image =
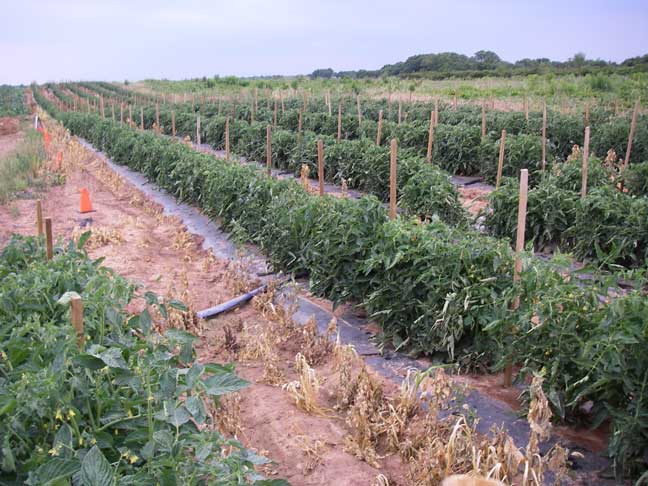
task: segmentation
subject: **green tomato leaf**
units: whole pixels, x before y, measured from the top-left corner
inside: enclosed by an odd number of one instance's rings
[[[218,396],[238,391],[248,386],[249,382],[240,378],[232,373],[211,376],[204,380],[205,390],[207,394],[214,396]]]
[[[114,486],[114,477],[112,467],[101,451],[97,446],[93,446],[83,459],[81,466],[81,477],[82,481],[85,486]]]

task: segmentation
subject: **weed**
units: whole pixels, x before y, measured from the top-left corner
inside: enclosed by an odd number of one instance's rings
[[[282,386],[293,398],[297,407],[306,412],[313,415],[326,416],[330,416],[330,411],[317,405],[317,397],[320,385],[314,369],[309,366],[307,360],[300,352],[295,357],[295,369],[298,375],[299,379]]]
[[[20,142],[15,151],[5,156],[0,159],[0,203],[5,203],[9,200],[18,192],[26,190],[30,186],[36,185],[45,186],[45,180],[39,177],[38,173],[41,166],[46,157],[41,137],[39,133],[33,130],[28,130],[25,134],[24,139]]]
[[[382,430],[382,418],[381,413],[383,405],[383,393],[382,386],[371,377],[364,364],[357,378],[355,387],[356,392],[347,414],[346,424],[351,428],[351,434],[345,438],[345,449],[374,467],[379,467],[376,449]]]
[[[124,238],[121,232],[116,228],[112,228],[97,226],[92,226],[91,230],[91,234],[85,244],[85,248],[90,249],[95,249],[110,245],[116,245],[124,243]],[[72,239],[77,242],[83,233],[89,230],[86,228],[81,228],[77,226],[72,230]]]
[[[302,451],[305,455],[307,460],[302,469],[302,474],[307,475],[311,472],[320,464],[322,459],[321,456],[324,445],[322,441],[318,440],[314,440],[305,435],[297,436],[297,440]]]
[[[333,336],[337,331],[337,321],[335,317],[332,318],[327,327],[326,333],[323,335],[318,334],[317,321],[312,315],[302,329],[303,343],[302,348],[302,352],[310,365],[314,366],[321,363],[331,352],[334,346]]]
[[[350,406],[356,393],[357,381],[353,376],[353,371],[361,369],[363,362],[352,345],[342,345],[338,335],[333,352],[335,369],[339,376],[338,385],[335,392],[337,403],[336,408],[344,410]]]

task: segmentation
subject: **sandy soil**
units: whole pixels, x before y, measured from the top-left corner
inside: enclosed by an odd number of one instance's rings
[[[11,152],[15,149],[22,139],[23,135],[20,129],[20,119],[17,117],[5,117],[0,119],[0,158]]]
[[[468,210],[471,215],[475,215],[477,214],[488,205],[488,195],[491,191],[491,189],[467,186],[465,187],[461,186],[456,188],[458,189],[460,199],[464,207]]]

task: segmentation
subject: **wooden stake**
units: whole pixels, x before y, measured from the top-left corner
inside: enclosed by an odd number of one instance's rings
[[[513,279],[515,283],[519,280],[522,267],[522,261],[521,257],[524,249],[528,190],[528,169],[522,169],[520,173],[520,187],[519,196],[518,215],[516,235],[516,244],[514,270],[514,274]],[[512,382],[512,366],[508,365],[505,369],[503,382],[504,386],[511,386]],[[519,307],[519,299],[515,299],[511,306],[514,311]]]
[[[394,137],[391,141],[390,152],[390,219],[394,220],[396,216],[396,203],[397,193],[396,189],[397,185],[397,141]]]
[[[159,103],[156,103],[156,110],[155,114],[156,120],[156,130],[159,134],[161,132],[160,127],[160,112]]]
[[[143,108],[140,108],[140,129],[143,130],[144,130],[144,123]]]
[[[542,159],[541,163],[542,171],[544,171],[546,167],[546,142],[547,136],[546,138],[547,126],[547,111],[546,102],[543,102],[542,126]]]
[[[506,131],[507,130],[503,129],[501,135],[499,151],[499,156],[497,173],[496,184],[496,189],[498,189],[501,181],[505,151]]]
[[[522,169],[520,172],[520,178],[519,201],[517,226],[516,237],[516,254],[514,272],[514,281],[518,281],[522,267],[521,255],[524,249],[527,206],[528,192],[528,169]],[[515,308],[519,307],[519,303]]]
[[[587,101],[585,104],[585,126],[588,127],[590,126],[590,113],[589,104]]]
[[[196,120],[196,141],[197,145],[200,145],[201,143],[201,129],[200,116],[198,113]]]
[[[356,98],[357,102],[357,110],[358,122],[360,126],[362,122],[362,113],[361,108],[360,95],[358,94]]]
[[[528,99],[525,95],[524,101],[524,105],[525,119],[528,125],[529,119],[529,104]]]
[[[134,126],[134,124],[132,118],[132,109],[130,103],[128,108],[129,110],[129,116],[128,118],[129,122],[129,126]]]
[[[635,105],[632,117],[629,135],[626,153],[623,165],[623,169],[627,168],[630,160],[635,130],[636,128],[636,124],[638,113],[640,106],[640,102],[637,98]]]
[[[381,142],[382,129],[383,117],[383,110],[380,110],[379,113],[377,131],[376,141],[376,145],[380,146]]]
[[[225,127],[225,155],[226,161],[229,161],[230,157],[230,118],[228,117],[226,118]]]
[[[401,124],[402,114],[402,103],[399,97],[398,106],[398,118],[397,122],[399,126]]]
[[[453,111],[457,111],[457,98],[455,94],[453,97]]]
[[[273,127],[276,128],[277,128],[277,119],[278,107],[277,100],[275,97],[274,102],[273,123]]]
[[[589,147],[590,141],[590,127],[588,124],[585,128],[585,132],[583,152],[582,167],[582,179],[581,198],[584,199],[587,194],[588,172]]]
[[[100,97],[99,101],[100,107],[101,117],[104,118],[105,118],[105,114],[103,98],[104,97]]]
[[[338,119],[337,136],[337,140],[338,144],[341,140],[342,126],[342,106],[341,101],[338,106]]]
[[[482,105],[482,109],[481,130],[481,134],[482,140],[484,140],[486,136],[486,112],[485,103],[483,100]]]
[[[329,117],[332,116],[332,108],[331,103],[330,92],[328,92],[327,95],[327,101],[328,113]]]
[[[319,195],[322,196],[324,195],[324,154],[323,141],[319,138],[317,142],[318,166],[318,171],[319,191]]]
[[[46,254],[47,260],[51,260],[53,257],[53,245],[52,222],[52,218],[45,218],[45,225],[46,247]]]
[[[432,162],[432,154],[434,135],[434,113],[435,112],[431,111],[429,126],[428,140],[427,149],[427,153],[426,158],[427,162]]]
[[[36,202],[36,221],[37,233],[38,237],[42,237],[44,233],[43,226],[42,202],[39,198]]]
[[[272,160],[271,143],[271,126],[267,124],[267,134],[266,151],[266,155],[267,175],[271,175]]]
[[[172,133],[172,137],[176,138],[176,131],[175,116],[175,112],[176,111],[172,110],[171,115]]]
[[[71,318],[71,322],[76,332],[77,338],[77,344],[80,350],[83,347],[85,339],[84,335],[83,312],[83,304],[81,296],[75,296],[70,299]]]

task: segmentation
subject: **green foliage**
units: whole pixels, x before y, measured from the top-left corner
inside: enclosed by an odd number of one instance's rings
[[[610,149],[614,150],[620,159],[625,159],[628,142],[631,120],[627,118],[619,118],[593,127],[591,137],[592,143],[591,150],[601,157],[604,157]],[[648,117],[643,115],[638,118],[633,143],[631,157],[631,162],[648,160]]]
[[[526,240],[533,242],[533,247],[538,250],[550,249],[556,245],[566,245],[565,233],[572,223],[578,199],[577,194],[560,188],[552,178],[537,184],[528,191],[527,213],[525,234]],[[517,179],[502,179],[501,187],[490,194],[489,199],[490,210],[484,212],[484,225],[493,236],[507,239],[512,242],[516,240],[519,196],[519,183]]]
[[[452,358],[481,339],[481,331],[490,321],[494,303],[492,297],[510,285],[512,261],[511,253],[507,244],[482,237],[475,233],[454,230],[437,220],[423,226],[407,220],[398,220],[383,225],[374,242],[371,253],[364,265],[371,282],[370,292],[364,303],[371,316],[381,323],[383,333],[399,347],[403,346],[415,352],[438,353],[447,354]]]
[[[558,247],[566,251],[572,252],[579,258],[590,259],[602,265],[618,264],[635,267],[645,265],[648,246],[648,200],[642,197],[636,198],[617,190],[612,184],[609,170],[594,158],[589,158],[588,191],[585,198],[580,197],[582,183],[581,161],[576,160],[554,165],[552,173],[541,176],[540,182],[529,189],[525,236],[527,241],[532,241],[534,249],[543,250]],[[517,216],[519,197],[519,185],[516,179],[506,179],[498,190],[490,194],[490,210],[484,212],[484,223],[490,234],[515,241],[517,226]]]
[[[467,213],[463,207],[457,193],[449,179],[448,175],[432,164],[414,164],[413,172],[403,187],[399,201],[399,206],[404,208],[423,219],[430,219],[436,217],[449,224],[457,226],[466,225],[468,220]]]
[[[170,328],[162,336],[151,332],[154,319],[164,321],[173,308],[185,310],[184,306],[173,301],[166,303],[151,291],[141,295],[147,306],[138,314],[129,314],[125,308],[137,294],[130,284],[97,261],[89,260],[83,250],[72,244],[56,248],[54,260],[44,259],[43,240],[15,237],[0,254],[0,441],[0,481],[18,484],[178,484],[201,485],[208,477],[213,484],[248,484],[259,478],[253,467],[268,461],[247,450],[237,441],[225,438],[215,431],[208,407],[218,407],[219,396],[245,387],[248,383],[236,376],[231,365],[206,364],[196,361],[193,343],[197,338],[187,332]],[[76,333],[70,323],[68,300],[71,293],[83,297],[85,339],[81,351],[77,346]]]
[[[624,475],[637,476],[646,470],[648,446],[648,361],[645,351],[648,341],[648,303],[641,288],[646,283],[644,274],[636,274],[635,289],[603,304],[600,297],[607,294],[609,286],[617,284],[613,279],[588,284],[576,275],[569,276],[562,263],[555,262],[540,266],[535,260],[532,268],[527,263],[519,282],[504,295],[501,315],[486,329],[500,345],[502,352],[499,368],[511,362],[521,364],[518,382],[535,373],[543,375],[548,398],[560,418],[568,420],[587,419],[594,428],[609,419],[612,424],[612,434],[608,449],[618,480]],[[503,310],[514,300],[520,304],[516,311]]]
[[[479,127],[462,123],[455,125],[443,125],[439,124],[435,129],[433,151],[433,161],[438,164],[445,170],[451,173],[461,175],[475,175],[480,172],[481,164],[481,154],[480,150],[481,138],[481,132]]]
[[[17,192],[22,191],[30,187],[38,188],[43,186],[49,182],[57,182],[50,177],[44,176],[39,176],[37,171],[46,157],[41,134],[34,130],[29,129],[25,133],[25,137],[13,152],[0,157],[0,203],[5,203],[14,196]]]
[[[384,331],[384,337],[403,349],[435,355],[439,360],[460,359],[476,351],[501,366],[512,361],[524,364],[524,373],[543,372],[551,365],[550,379],[544,383],[558,415],[570,419],[579,413],[579,405],[590,399],[601,403],[616,432],[608,450],[620,473],[640,471],[645,449],[645,358],[633,356],[646,346],[645,302],[640,290],[645,284],[645,275],[635,283],[638,290],[614,301],[618,308],[600,303],[612,283],[569,282],[565,268],[553,269],[536,261],[526,268],[519,283],[511,286],[513,258],[509,245],[463,228],[452,228],[432,216],[428,225],[404,218],[388,221],[385,210],[374,197],[344,200],[308,195],[295,181],[270,179],[260,170],[200,154],[176,141],[114,125],[93,115],[65,114],[53,110],[73,133],[84,136],[114,159],[144,173],[167,190],[194,203],[265,250],[277,268],[308,273],[316,293],[339,302],[348,299],[364,306]],[[569,231],[575,212],[590,204],[579,225],[598,219],[608,227],[592,231],[600,236],[603,249],[612,236],[623,241],[613,243],[627,253],[632,247],[627,233],[613,231],[622,211],[632,211],[638,200],[622,193],[607,221],[595,214],[601,202],[618,196],[603,193],[612,189],[604,185],[591,191],[592,197],[582,203],[573,188],[575,171],[564,170],[563,176],[547,174],[537,185],[536,220],[542,226],[547,197],[561,191],[569,195],[575,209],[565,208],[563,218]],[[426,194],[426,183],[417,180],[417,157],[404,157],[398,176],[414,193]],[[507,181],[493,196],[507,195],[501,205],[511,204],[510,214],[517,213],[516,188]],[[548,230],[534,230],[539,239],[556,240],[559,233],[565,233],[571,246],[574,238],[557,227],[564,222],[556,220]],[[313,160],[315,134],[303,133],[302,160]],[[606,338],[615,340],[612,348],[604,346],[607,330],[617,325],[617,319],[624,330]],[[369,166],[386,164],[380,148],[373,145],[376,159]],[[290,134],[282,134],[281,153],[289,154]],[[602,356],[611,351],[617,361],[608,370]],[[513,235],[512,221],[502,222],[503,232]],[[436,171],[424,176],[437,178],[441,188],[444,182]],[[594,377],[596,389],[581,388]],[[513,312],[510,305],[519,298],[521,305]],[[553,359],[549,361],[544,354],[549,348]],[[631,368],[625,381],[624,367]],[[636,218],[646,218],[641,209]],[[566,198],[556,197],[555,205]]]
[[[648,162],[645,162],[637,164],[629,164],[628,166],[622,174],[622,180],[625,187],[633,194],[639,196],[648,196]]]
[[[577,160],[568,160],[562,163],[555,163],[551,169],[552,175],[555,176],[555,182],[558,188],[574,192],[580,192],[582,189],[582,183],[583,165],[582,156]],[[588,189],[610,185],[613,177],[615,175],[613,171],[604,165],[600,159],[590,156],[588,160],[588,170],[587,185]]]
[[[14,116],[27,114],[27,107],[24,101],[24,88],[6,85],[0,85],[0,117],[9,116]]]
[[[573,250],[576,256],[594,258],[604,263],[618,263],[635,266],[644,266],[648,255],[648,199],[631,197],[611,187],[599,187],[589,191],[586,198],[580,201],[579,207],[575,214],[576,218],[568,233],[568,237],[573,240]]]
[[[529,178],[532,183],[539,173],[541,169],[542,153],[542,144],[541,137],[526,134],[512,135],[507,135],[505,141],[505,147],[502,173],[503,177],[518,177],[521,169],[529,169]],[[501,136],[494,141],[490,139],[485,140],[481,146],[481,152],[484,163],[482,167],[482,173],[488,181],[494,183],[496,180],[501,140]]]

